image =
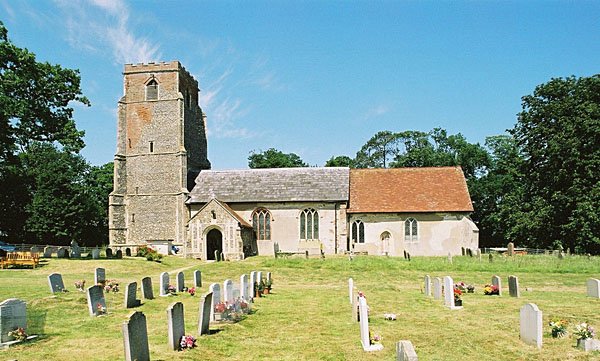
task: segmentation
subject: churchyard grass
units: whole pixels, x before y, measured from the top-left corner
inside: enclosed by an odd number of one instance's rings
[[[551,318],[564,318],[570,322],[569,331],[575,323],[586,321],[600,329],[600,300],[586,297],[586,279],[600,277],[600,257],[567,256],[562,261],[553,256],[516,256],[512,258],[496,256],[493,263],[473,257],[454,257],[452,264],[448,264],[445,257],[431,258],[415,257],[409,262],[401,258],[359,256],[350,261],[344,256],[322,259],[276,259],[256,256],[240,262],[209,263],[167,256],[161,264],[140,258],[126,258],[122,260],[44,260],[40,268],[0,270],[0,301],[13,296],[27,301],[28,332],[42,335],[37,341],[14,347],[0,353],[3,359],[34,360],[62,360],[75,357],[82,360],[123,360],[122,322],[135,310],[143,311],[147,318],[151,359],[157,360],[193,360],[216,359],[241,360],[395,360],[395,342],[404,339],[411,340],[421,360],[600,360],[600,352],[586,353],[576,349],[574,338],[551,339],[548,323]],[[199,337],[196,349],[180,352],[168,351],[166,309],[172,302],[183,301],[187,333],[197,336],[198,304],[201,296],[213,282],[220,283],[229,278],[238,283],[240,275],[253,270],[271,271],[273,275],[273,294],[256,300],[253,313],[239,323],[211,326],[212,335]],[[356,289],[365,292],[370,308],[370,330],[383,336],[384,351],[372,353],[362,352],[358,323],[353,321],[348,296],[348,277],[353,277]],[[454,280],[475,285],[475,293],[463,295],[464,309],[452,311],[422,293],[424,274],[434,277],[452,276]],[[119,280],[121,292],[106,295],[108,316],[89,317],[85,293],[76,291],[73,283],[84,278],[91,287],[95,267],[105,267],[107,279]],[[543,313],[544,343],[541,351],[519,341],[519,309],[528,302],[536,303]],[[193,283],[192,271],[202,270],[202,286],[193,297],[183,293],[173,297],[158,297],[158,277],[161,272],[168,271],[174,285],[176,270],[184,270],[187,286]],[[127,282],[137,281],[139,285],[144,276],[152,276],[156,300],[142,300],[143,305],[134,309],[124,308],[124,288]],[[505,290],[503,297],[483,296],[483,287],[495,274],[502,277]],[[62,273],[68,292],[53,296],[49,291],[47,276],[54,272]],[[508,297],[508,275],[518,275],[521,289],[521,298]],[[397,321],[384,321],[383,313],[396,313]]]

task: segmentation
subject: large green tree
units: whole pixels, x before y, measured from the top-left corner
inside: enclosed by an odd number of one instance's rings
[[[579,78],[573,77],[552,79],[547,83],[537,86],[533,94],[522,97],[522,110],[519,114],[517,124],[511,132],[524,153],[522,169],[525,179],[522,204],[518,211],[523,215],[515,230],[520,239],[531,246],[544,247],[560,245],[581,250],[600,252],[600,214],[597,209],[600,202],[600,75]]]
[[[276,168],[299,167],[307,167],[308,165],[302,161],[302,160],[296,153],[284,153],[274,148],[270,148],[265,151],[256,152],[252,151],[248,158],[248,166],[253,169],[258,168]]]

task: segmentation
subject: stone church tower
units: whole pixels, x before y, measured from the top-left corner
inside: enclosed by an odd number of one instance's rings
[[[185,202],[200,170],[211,168],[207,156],[207,146],[205,116],[198,103],[199,89],[198,83],[177,61],[145,64],[126,64],[124,70],[124,95],[118,103],[117,151],[114,160],[114,188],[109,198],[109,228],[110,246],[144,244],[148,241],[172,241],[177,244],[184,244],[186,237],[186,223],[190,217]]]

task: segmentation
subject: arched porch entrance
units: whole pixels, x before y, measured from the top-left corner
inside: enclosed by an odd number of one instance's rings
[[[207,260],[216,260],[215,255],[215,251],[219,251],[218,252],[219,257],[223,253],[223,249],[222,234],[220,230],[216,229],[212,229],[206,234],[207,254]]]

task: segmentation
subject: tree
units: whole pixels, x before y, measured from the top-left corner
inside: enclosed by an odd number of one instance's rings
[[[531,246],[544,247],[556,247],[560,245],[581,251],[600,253],[600,215],[597,210],[600,199],[600,74],[589,77],[575,78],[557,78],[536,87],[533,94],[522,97],[522,110],[519,114],[517,124],[511,132],[525,154],[521,172],[526,175],[523,194],[524,198],[520,210],[524,215],[515,229],[520,237]]]
[[[87,197],[92,201],[93,207],[93,213],[89,221],[91,226],[87,228],[92,232],[89,234],[83,234],[87,244],[96,245],[107,244],[109,239],[108,230],[108,198],[113,189],[113,185],[114,167],[113,162],[109,162],[101,166],[91,166],[84,176],[85,192]]]
[[[357,153],[355,160],[355,166],[358,168],[386,168],[389,164],[399,152],[398,135],[390,131],[380,131],[373,136]]]
[[[249,161],[248,166],[253,169],[260,168],[276,168],[299,167],[307,167],[308,165],[302,161],[298,155],[293,153],[286,154],[273,148],[267,150],[258,152],[252,151],[248,159]]]
[[[344,156],[337,156],[333,157],[333,156],[325,163],[325,167],[345,167],[354,168],[354,161],[352,158],[342,155]]]

